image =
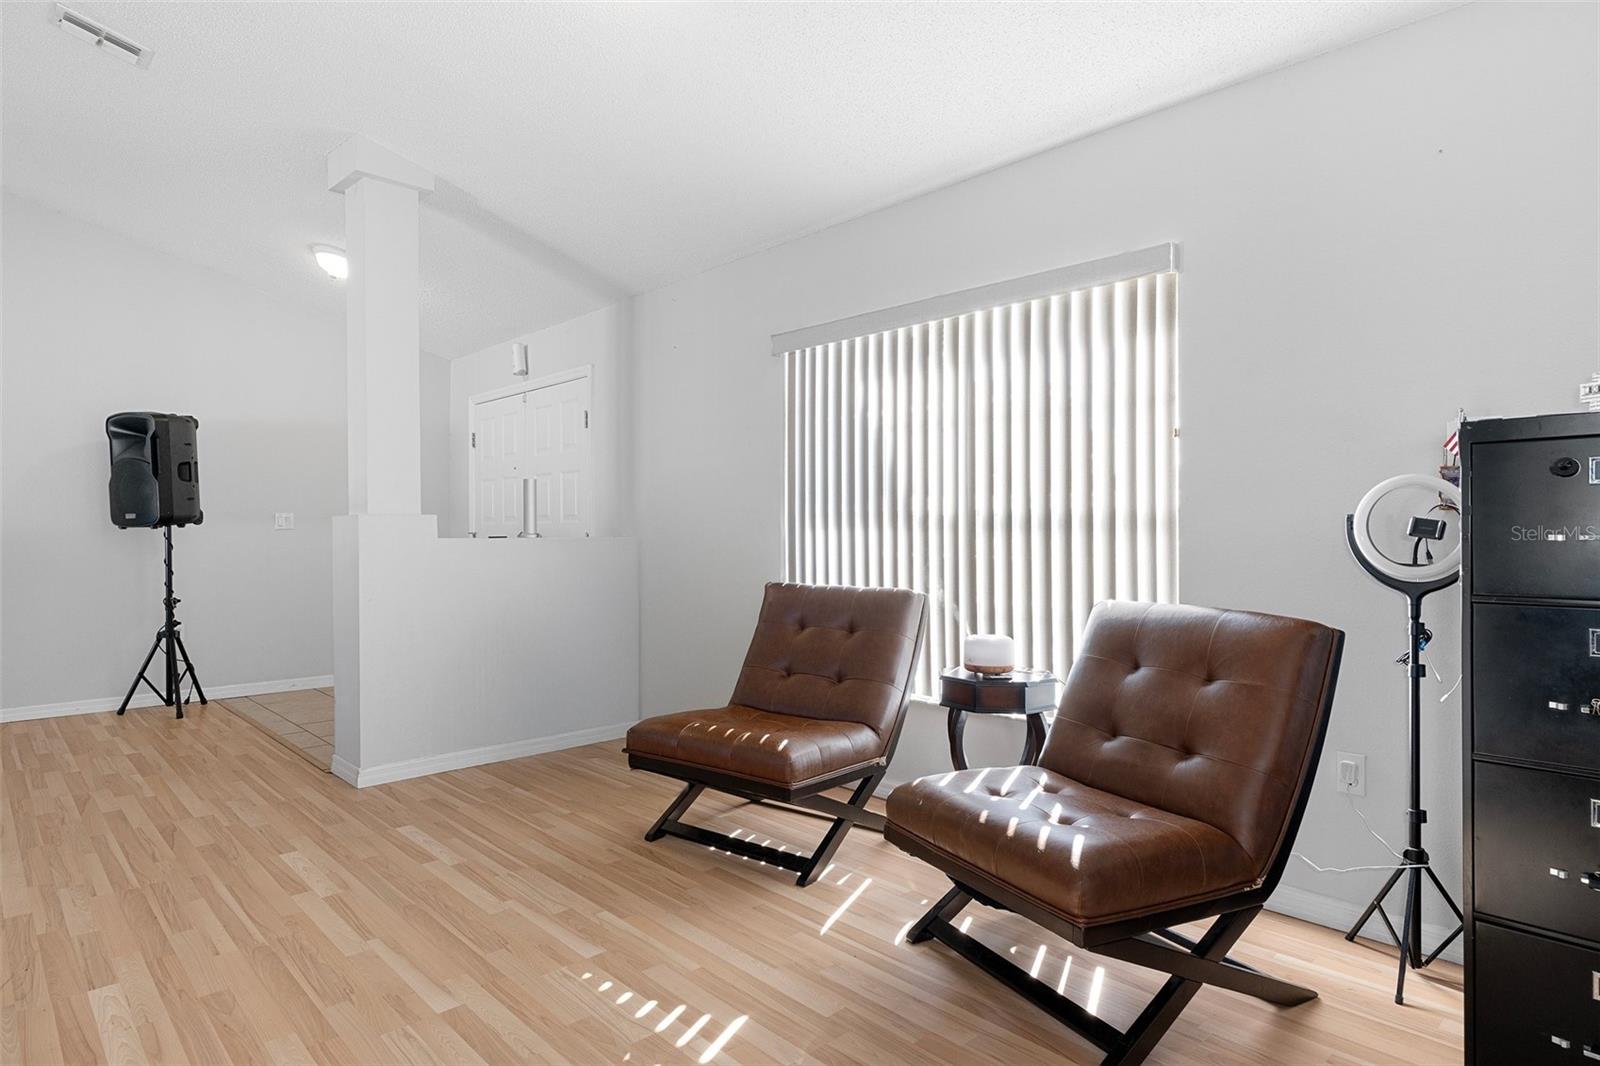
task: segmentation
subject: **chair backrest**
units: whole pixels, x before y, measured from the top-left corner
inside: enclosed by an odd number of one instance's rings
[[[770,583],[766,587],[762,610],[730,702],[776,713],[819,719],[863,722],[887,742],[892,739],[903,715],[907,691],[926,630],[926,597],[910,590]]]
[[[1178,605],[1107,602],[1092,612],[1040,764],[1088,786],[1209,824],[1228,834],[1268,872],[1284,838],[1296,827],[1324,733],[1342,646],[1342,632],[1313,622],[1264,614]]]

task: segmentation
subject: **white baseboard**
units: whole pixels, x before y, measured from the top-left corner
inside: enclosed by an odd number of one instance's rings
[[[113,711],[121,705],[121,696],[0,709],[0,723],[6,723]],[[262,681],[208,688],[206,694],[208,700],[225,699],[312,688],[331,687],[335,681],[331,675]],[[154,707],[162,705],[158,698],[146,690],[137,693],[129,705],[130,709]]]
[[[634,721],[627,721],[588,729],[370,766],[358,767],[335,755],[331,769],[336,776],[359,788],[363,788],[491,763],[499,762],[623,737]]]
[[[1266,904],[1266,909],[1344,932],[1353,924],[1365,906],[1291,886],[1279,885]],[[1455,929],[1455,923],[1445,926],[1423,921],[1423,948],[1430,951]],[[1381,920],[1375,913],[1361,934],[1361,938],[1384,944],[1390,943]],[[1460,964],[1463,958],[1461,941],[1458,937],[1439,957]],[[1445,911],[1445,904],[1428,888],[1425,903],[1431,903],[1437,911]],[[1398,903],[1403,901],[1403,892],[1397,889],[1390,897]],[[1391,920],[1399,922],[1399,914],[1391,908]]]
[[[343,759],[335,753],[332,758],[330,769],[333,774],[350,784],[358,787],[357,782],[359,770],[356,766]]]

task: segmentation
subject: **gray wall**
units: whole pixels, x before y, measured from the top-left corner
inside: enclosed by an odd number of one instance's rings
[[[108,522],[106,415],[120,410],[159,410],[197,415],[204,523],[175,531],[177,589],[185,641],[208,688],[331,675],[330,516],[346,510],[343,323],[306,313],[240,283],[9,194],[4,197],[3,395],[0,399],[0,540],[3,544],[3,641],[0,645],[0,708],[120,698],[161,620],[161,536],[151,530],[118,530]],[[273,514],[295,512],[295,530],[273,531]]]
[[[1396,472],[1434,470],[1445,421],[1461,406],[1474,416],[1566,410],[1597,360],[1597,10],[1593,5],[1480,3],[1230,88],[641,296],[635,306],[642,587],[642,700],[644,714],[724,702],[751,631],[761,583],[781,574],[782,364],[768,355],[770,334],[1170,240],[1181,241],[1181,582],[1185,601],[1308,616],[1349,630],[1344,681],[1300,848],[1326,866],[1390,862],[1332,786],[1335,751],[1366,753],[1370,786],[1360,805],[1391,840],[1403,835],[1405,758],[1402,600],[1362,577],[1345,554],[1341,521],[1369,485]],[[1459,702],[1427,707],[1425,796],[1437,866],[1453,886],[1459,874]],[[1330,923],[1346,920],[1375,888],[1381,874],[1322,875],[1294,864],[1278,905]],[[896,769],[901,778],[945,767],[941,715],[924,709],[909,722]],[[1429,605],[1437,641],[1430,665],[1448,680],[1457,676],[1459,603],[1445,594]],[[978,740],[988,759],[1013,759],[1011,746]]]

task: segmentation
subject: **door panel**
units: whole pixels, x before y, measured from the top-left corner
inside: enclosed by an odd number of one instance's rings
[[[526,430],[525,403],[522,394],[474,404],[472,422],[475,444],[472,450],[475,496],[474,531],[481,537],[513,537],[522,530],[522,479],[524,475]]]
[[[582,537],[591,532],[589,415],[591,382],[585,377],[474,405],[472,420],[476,443],[472,451],[474,498],[474,529],[480,537],[515,536],[523,531],[523,489],[533,492],[530,534],[545,537]]]
[[[588,415],[590,399],[590,381],[584,378],[528,392],[528,439],[530,443],[525,466],[535,491],[534,508],[538,535],[545,537],[576,537],[590,534],[590,453]]]

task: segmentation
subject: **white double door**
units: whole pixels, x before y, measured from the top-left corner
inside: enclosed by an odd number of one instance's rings
[[[590,534],[590,456],[589,433],[590,379],[586,376],[517,393],[472,403],[470,459],[473,470],[473,532],[479,537],[514,537],[521,533],[543,537],[581,537]]]

